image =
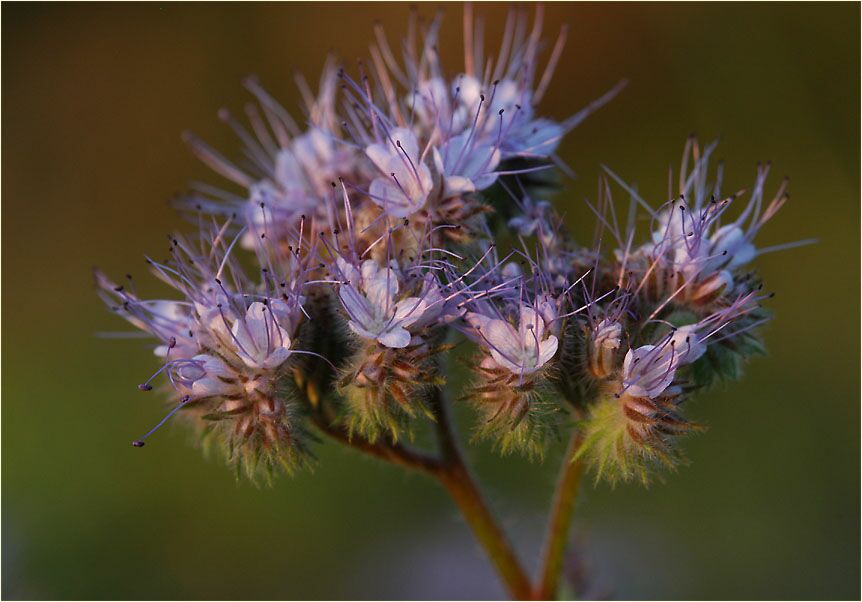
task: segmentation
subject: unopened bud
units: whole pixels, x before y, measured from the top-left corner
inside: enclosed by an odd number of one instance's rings
[[[622,327],[620,323],[606,320],[602,320],[592,331],[589,343],[589,355],[588,368],[590,373],[597,379],[603,379],[608,377],[613,373],[617,352],[620,346]]]

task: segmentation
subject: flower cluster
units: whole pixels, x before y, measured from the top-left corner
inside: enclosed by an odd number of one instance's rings
[[[308,451],[304,424],[294,419],[299,409],[293,398],[283,394],[283,377],[302,357],[314,353],[301,348],[307,313],[303,307],[309,271],[301,250],[286,256],[263,239],[256,246],[260,278],[250,278],[230,252],[245,232],[245,227],[228,237],[232,222],[201,231],[195,239],[178,236],[171,240],[168,259],[163,262],[146,259],[152,271],[182,297],[176,300],[149,300],[138,297],[131,275],[123,285],[117,285],[101,272],[95,272],[100,292],[111,309],[158,341],[154,352],[163,364],[139,389],[150,391],[160,375],[178,400],[169,416],[182,410],[196,422],[206,439],[221,443],[237,466],[252,474],[282,466],[290,471],[307,461]],[[133,444],[141,448],[150,433]]]
[[[252,78],[245,85],[258,102],[246,109],[246,126],[224,110],[219,114],[243,142],[243,161],[233,161],[190,134],[185,137],[198,157],[231,183],[229,191],[199,184],[179,205],[202,226],[197,235],[172,237],[167,261],[148,260],[151,271],[177,293],[172,300],[141,300],[131,279],[119,286],[99,272],[96,281],[108,306],[153,338],[161,367],[140,388],[147,391],[161,381],[176,406],[169,412],[184,417],[251,477],[308,464],[318,429],[375,444],[410,437],[423,421],[438,419],[430,394],[458,380],[455,348],[466,342],[471,373],[459,396],[477,411],[476,437],[490,440],[503,453],[518,451],[537,458],[562,429],[584,429],[581,453],[603,478],[646,480],[654,461],[672,463],[678,456],[675,438],[695,427],[682,416],[679,404],[693,392],[720,377],[737,377],[742,360],[761,349],[756,328],[767,320],[760,283],[747,266],[760,252],[753,238],[787,199],[784,183],[769,203],[764,200],[768,167],[761,166],[743,209],[734,209],[744,194],[721,195],[722,172],[710,181],[707,168],[716,146],[701,149],[694,139],[687,141],[676,195],[655,208],[612,171],[603,179],[596,213],[601,231],[593,246],[578,245],[545,195],[548,189],[535,174],[563,164],[555,152],[563,136],[618,91],[620,85],[572,116],[554,121],[537,110],[562,54],[565,30],[543,59],[542,24],[511,13],[497,57],[486,56],[480,25],[467,18],[464,65],[456,75],[447,75],[437,53],[440,19],[421,25],[414,17],[399,60],[380,30],[369,61],[350,74],[329,59],[316,95],[302,79],[303,127]],[[631,197],[628,224],[620,228],[611,190],[614,181]],[[636,210],[646,211],[651,225],[643,237],[635,232]],[[617,248],[606,254],[601,243],[610,236]]]

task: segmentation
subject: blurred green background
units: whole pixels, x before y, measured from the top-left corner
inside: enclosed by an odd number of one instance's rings
[[[4,598],[364,598],[490,598],[503,596],[483,555],[445,496],[433,483],[325,444],[316,473],[280,480],[273,489],[256,489],[190,448],[183,429],[166,429],[143,451],[128,445],[162,416],[163,406],[135,389],[156,364],[141,341],[100,341],[94,332],[124,328],[93,294],[90,270],[96,264],[117,276],[131,270],[147,291],[161,290],[144,277],[143,254],[163,252],[166,233],[182,224],[167,202],[192,179],[218,180],[185,149],[178,135],[187,128],[227,152],[239,146],[214,113],[223,105],[238,111],[248,99],[239,82],[252,72],[288,107],[297,107],[293,68],[314,79],[330,48],[349,59],[366,55],[375,18],[383,21],[393,41],[405,32],[408,6],[400,4],[4,4],[2,27],[2,282],[4,290],[2,346],[2,594]],[[772,356],[751,363],[745,381],[702,395],[689,410],[710,429],[684,443],[692,464],[653,486],[587,487],[578,508],[577,537],[595,595],[646,598],[858,598],[860,594],[859,211],[860,8],[858,4],[553,4],[546,7],[549,37],[563,21],[571,25],[570,39],[542,110],[562,119],[626,76],[631,82],[620,97],[571,133],[561,153],[579,175],[557,198],[574,230],[587,240],[593,219],[581,199],[594,198],[600,162],[607,163],[655,200],[665,196],[667,166],[677,166],[686,134],[721,138],[728,190],[751,184],[757,160],[774,161],[773,189],[782,175],[791,174],[792,200],[762,234],[761,245],[818,236],[818,245],[762,257],[756,263],[776,297],[770,304],[777,316],[765,333]],[[534,567],[559,454],[539,465],[472,450],[479,474],[527,564]],[[459,66],[461,6],[449,3],[441,47],[453,72]],[[501,32],[506,6],[482,4],[491,40]]]

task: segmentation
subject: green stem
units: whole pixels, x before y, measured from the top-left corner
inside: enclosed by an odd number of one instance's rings
[[[484,500],[477,485],[465,463],[452,429],[447,403],[439,391],[431,401],[437,416],[437,433],[444,462],[440,470],[435,475],[442,485],[446,488],[505,584],[511,597],[518,600],[530,599],[532,588],[530,581],[505,534],[499,526]]]
[[[533,593],[533,597],[538,600],[555,599],[558,591],[561,572],[576,499],[580,488],[581,478],[585,467],[582,460],[573,460],[582,443],[583,437],[582,432],[578,430],[573,433],[561,467],[555,493],[544,546],[543,563],[539,581]]]

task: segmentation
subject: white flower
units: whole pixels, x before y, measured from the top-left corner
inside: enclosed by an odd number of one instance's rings
[[[391,216],[401,218],[410,216],[423,207],[433,186],[430,170],[420,160],[420,153],[417,140],[409,130],[402,128],[396,128],[390,132],[389,139],[382,143],[371,144],[366,149],[367,155],[382,174],[372,181],[369,190],[372,200]]]
[[[548,119],[540,118],[538,119],[518,119],[503,141],[502,146],[507,155],[524,156],[547,156],[555,151],[565,132],[561,125]]]
[[[320,195],[324,193],[332,180],[348,166],[351,158],[351,154],[342,150],[344,146],[338,146],[333,136],[320,128],[312,127],[307,132],[292,141],[292,152],[297,162],[302,166],[304,178],[297,178],[293,181],[307,180],[309,185]],[[276,174],[281,182],[286,182],[285,178],[278,170],[278,164]]]
[[[498,80],[494,85],[490,84],[483,88],[483,84],[474,76],[462,75],[453,80],[458,88],[457,97],[464,114],[472,122],[479,111],[478,128],[481,134],[495,134],[499,131],[510,132],[515,123],[530,119],[532,112],[530,90],[509,79]],[[480,113],[479,107],[480,102],[483,106]]]
[[[235,394],[241,392],[241,387],[236,378],[238,373],[216,356],[201,354],[195,356],[189,361],[178,362],[175,372],[177,383],[184,392],[194,399]]]
[[[547,325],[542,315],[531,307],[521,306],[517,329],[507,321],[474,313],[468,314],[467,319],[478,331],[483,341],[489,349],[491,356],[498,365],[517,375],[526,375],[538,371],[554,357],[558,348],[558,340],[556,336],[546,332]]]
[[[655,225],[652,234],[653,243],[659,244],[670,241],[671,245],[684,242],[685,238],[686,224],[687,217],[684,211],[679,209],[680,205],[673,203],[670,208],[660,212],[656,217]]]
[[[626,354],[623,365],[623,380],[626,392],[631,396],[653,398],[661,394],[673,381],[678,362],[672,355],[673,348],[669,345],[660,349],[653,345],[646,345],[630,350]]]
[[[416,330],[430,326],[436,323],[443,324],[449,324],[462,316],[467,311],[452,299],[448,299],[444,297],[439,286],[439,282],[433,274],[426,274],[423,280],[419,298],[425,303],[425,309],[422,315],[411,327]]]
[[[556,149],[564,133],[564,127],[546,118],[534,118],[532,89],[510,79],[502,79],[487,88],[486,98],[488,102],[483,110],[484,114],[480,120],[480,127],[488,137],[500,135],[500,146],[505,156],[547,156]],[[461,83],[461,99],[473,119],[481,99],[481,85],[476,78],[464,77]]]
[[[655,398],[665,391],[674,380],[676,371],[681,365],[692,363],[702,356],[707,347],[698,337],[695,325],[680,327],[666,340],[659,345],[645,345],[628,351],[623,362],[623,378],[624,390],[633,397]]]
[[[453,81],[453,92],[456,97],[459,104],[472,114],[476,112],[483,93],[482,84],[477,78],[466,74],[460,74]]]
[[[608,350],[614,350],[619,348],[621,342],[622,326],[619,322],[604,319],[595,327],[593,335],[593,344],[597,347]]]
[[[292,140],[289,147],[279,149],[274,158],[274,171],[271,177],[250,184],[248,201],[244,206],[244,213],[249,229],[242,241],[244,247],[253,248],[264,229],[277,230],[284,224],[289,224],[303,214],[311,215],[320,214],[325,206],[322,200],[328,192],[331,183],[341,174],[349,172],[354,163],[353,155],[337,147],[332,135],[318,127],[312,127],[308,131]]]
[[[398,272],[391,268],[381,268],[374,260],[366,260],[361,267],[361,273],[353,267],[342,271],[348,276],[350,283],[341,285],[339,295],[343,305],[350,318],[348,324],[352,331],[361,337],[377,341],[384,346],[392,348],[404,348],[410,344],[412,336],[408,329],[420,320],[428,307],[428,301],[418,297],[408,297],[396,302],[399,286]]]
[[[706,352],[706,346],[697,333],[697,325],[689,325],[678,328],[671,337],[679,357],[679,362],[683,364],[688,364],[692,363],[701,357]]]
[[[96,282],[100,289],[100,296],[117,312],[131,324],[155,337],[161,343],[153,349],[156,356],[164,358],[170,353],[171,358],[192,356],[199,348],[193,332],[195,324],[191,303],[169,300],[143,300],[126,290],[124,286],[119,286],[100,271],[95,271]]]
[[[716,230],[709,240],[712,246],[710,256],[717,256],[712,261],[716,265],[726,264],[725,269],[732,270],[753,260],[757,253],[756,248],[740,227],[735,224],[728,224]]]
[[[697,302],[701,300],[708,300],[721,294],[725,291],[731,290],[734,284],[732,274],[726,270],[722,270],[712,273],[703,279],[691,293],[691,297],[692,301]]]
[[[521,111],[528,110],[532,103],[532,95],[530,90],[526,88],[522,88],[518,83],[510,79],[504,79],[498,81],[493,89],[493,93],[489,110],[489,114],[494,115],[498,114],[501,109],[514,115],[520,105]]]
[[[233,323],[231,331],[235,345],[233,350],[246,365],[251,368],[275,369],[285,362],[291,355],[291,340],[289,334],[277,321],[270,310],[262,302],[254,302],[249,307],[244,316]]]
[[[189,332],[192,323],[188,304],[166,300],[141,301],[141,306],[147,309],[149,326],[145,325],[139,327],[151,330],[157,336],[165,343],[154,348],[155,355],[163,358],[169,355],[176,357],[187,357],[194,354],[197,349],[197,344]],[[131,320],[133,324],[140,325],[141,321],[135,322]]]
[[[534,302],[534,306],[543,320],[549,332],[555,335],[559,335],[561,323],[559,319],[558,302],[548,294],[542,293],[537,296]]]
[[[499,148],[489,141],[479,141],[470,130],[448,139],[439,149],[434,149],[435,166],[444,178],[444,196],[453,196],[484,189],[492,185],[498,179],[495,170],[499,163],[501,156]]]
[[[405,104],[414,111],[416,123],[421,124],[430,133],[437,131],[447,132],[462,129],[466,120],[466,111],[460,107],[451,105],[455,93],[450,93],[448,85],[442,77],[433,77],[419,81],[415,91],[405,96]]]

